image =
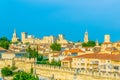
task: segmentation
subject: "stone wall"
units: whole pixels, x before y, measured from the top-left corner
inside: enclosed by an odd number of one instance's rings
[[[60,80],[58,79],[63,80],[89,80],[87,79],[92,80],[96,79],[99,80],[120,80],[120,74],[116,73],[110,73],[104,72],[90,71],[86,71],[84,70],[76,72],[76,69],[66,68],[52,66],[44,65],[35,65],[34,70],[35,68],[35,73],[38,75],[47,77],[51,78],[54,77],[54,79]]]
[[[12,66],[12,60],[8,59],[0,59],[0,69],[7,66]]]
[[[34,74],[38,74],[36,75],[47,77],[51,79],[53,78],[59,80],[107,80],[108,77],[108,80],[120,80],[120,73],[113,73],[103,72],[91,71],[81,70],[77,71],[76,69],[68,68],[59,67],[55,66],[45,65],[41,65],[35,64],[35,59],[21,58],[16,58],[12,59],[5,59],[7,60],[3,59],[0,59],[0,69],[4,67],[9,66],[16,65],[14,66],[18,67],[19,70],[23,70],[27,72],[30,72],[32,67],[34,71]]]
[[[27,72],[30,72],[32,70],[30,69],[34,67],[34,65],[35,59],[23,58],[16,58],[12,59],[0,59],[0,69],[4,67],[10,66],[14,66],[13,65],[17,67],[19,70],[23,70]]]

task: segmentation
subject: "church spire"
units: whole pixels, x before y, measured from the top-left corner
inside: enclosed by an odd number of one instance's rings
[[[16,32],[16,29],[14,29],[12,40],[12,42],[17,42],[18,40]]]
[[[16,30],[15,28],[14,30],[13,37],[16,38],[17,37]]]
[[[16,34],[16,29],[14,29],[14,34]]]

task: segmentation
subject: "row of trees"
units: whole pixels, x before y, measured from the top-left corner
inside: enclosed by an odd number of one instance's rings
[[[61,61],[59,60],[60,61],[55,61],[53,58],[52,62],[50,62],[46,59],[42,58],[44,59],[40,59],[40,58],[41,57],[37,58],[37,64],[45,64],[55,66],[61,66]]]

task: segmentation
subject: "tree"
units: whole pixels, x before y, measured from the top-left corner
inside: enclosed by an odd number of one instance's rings
[[[6,38],[8,37],[2,37],[1,36],[0,41],[10,41]]]
[[[24,44],[28,45],[31,43],[27,42]]]
[[[97,44],[93,41],[89,41],[88,43],[82,43],[82,46],[85,47],[93,47]]]
[[[43,55],[38,55],[37,60],[38,61],[42,61],[43,59]]]
[[[28,49],[25,51],[29,52],[29,58],[37,58],[38,56],[38,52],[34,49],[32,50],[29,46]]]
[[[5,68],[2,68],[1,72],[3,77],[12,76],[13,74],[13,73],[12,69],[8,67],[3,67]]]
[[[61,49],[61,45],[57,43],[53,43],[50,47],[53,51],[60,51]]]
[[[30,73],[26,73],[26,72],[21,71],[17,73],[16,73],[14,77],[13,76],[13,80],[39,80],[38,76],[35,76]]]
[[[11,42],[14,44],[18,44],[20,42],[16,41],[18,42]]]
[[[10,44],[10,41],[5,37],[1,37],[0,40],[0,47],[2,47],[6,49],[8,49]]]
[[[59,60],[60,61],[55,61],[54,58],[50,64],[49,62],[50,65],[57,66],[61,66],[61,61]]]

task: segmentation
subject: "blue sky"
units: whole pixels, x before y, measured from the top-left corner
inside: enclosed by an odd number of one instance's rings
[[[79,40],[83,41],[84,32],[85,32],[87,28],[88,31],[90,40],[94,40],[98,39],[100,42],[104,40],[104,34],[110,34],[112,39],[112,41],[116,41],[120,40],[120,35],[119,37],[120,31],[120,0],[1,0],[0,3],[0,37],[2,36],[6,36],[10,39],[11,39],[14,28],[16,28],[18,36],[20,37],[22,31],[28,32],[29,34],[33,34],[37,37],[42,37],[45,35],[56,35],[60,33],[65,35],[66,39],[74,41],[78,41]]]

